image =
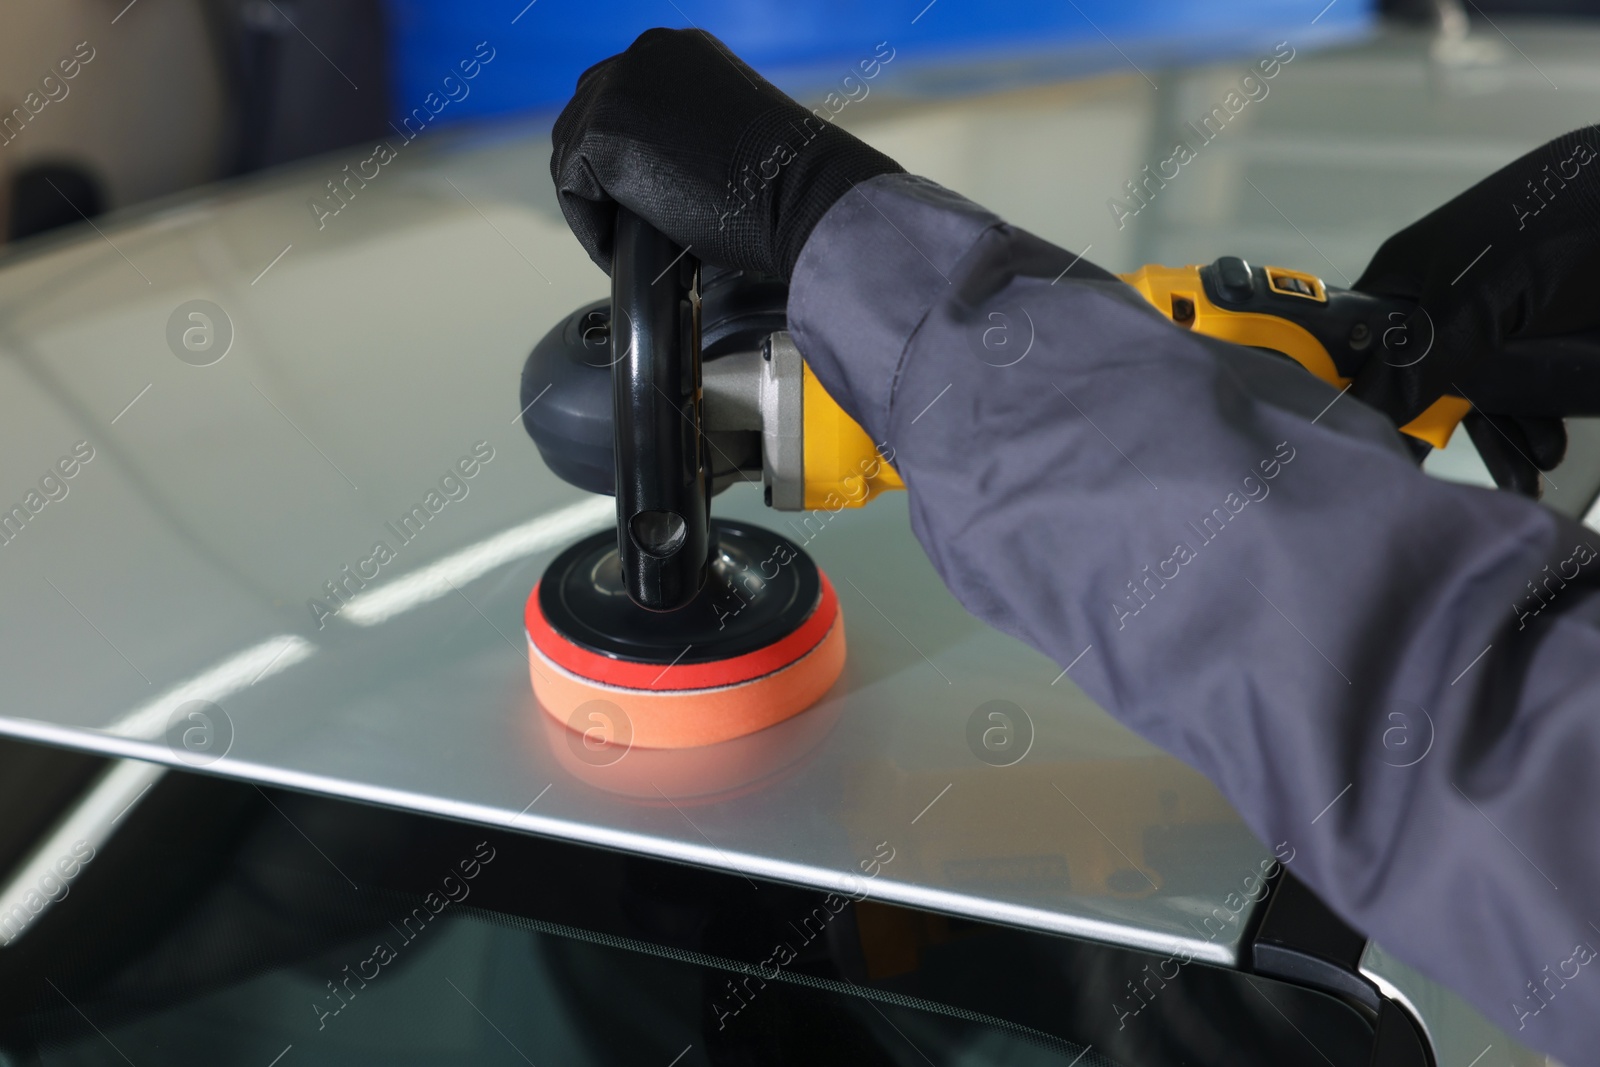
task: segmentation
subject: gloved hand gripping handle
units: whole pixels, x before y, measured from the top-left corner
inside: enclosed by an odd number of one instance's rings
[[[709,515],[710,493],[702,425],[698,310],[689,297],[696,263],[661,233],[627,209],[619,207],[613,249],[611,342],[618,544],[626,591],[636,605],[654,611],[671,611],[691,603],[705,582],[710,551]]]

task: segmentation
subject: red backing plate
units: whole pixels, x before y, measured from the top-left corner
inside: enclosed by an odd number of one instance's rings
[[[577,676],[615,687],[662,692],[706,689],[739,684],[775,672],[799,660],[819,644],[831,628],[839,611],[836,594],[827,577],[819,571],[820,593],[816,608],[794,632],[762,648],[725,660],[667,666],[613,658],[580,647],[556,631],[546,619],[539,607],[539,585],[535,586],[525,606],[525,626],[528,637],[546,658]]]

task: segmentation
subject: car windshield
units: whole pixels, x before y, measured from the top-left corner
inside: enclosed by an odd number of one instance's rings
[[[0,952],[0,1064],[402,1064],[886,1064],[1003,1064],[1075,1067],[1279,1064],[1296,1061],[1365,1065],[1374,1039],[1371,1021],[1332,996],[1223,968],[902,908],[872,900],[870,881],[852,895],[832,894],[490,829],[176,772],[165,776],[75,878],[65,895]]]

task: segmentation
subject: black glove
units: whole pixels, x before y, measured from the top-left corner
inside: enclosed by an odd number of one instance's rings
[[[1593,331],[1600,323],[1600,214],[1600,127],[1588,127],[1565,135],[1525,155],[1387,240],[1355,284],[1355,289],[1417,301],[1418,310],[1401,329],[1394,330],[1354,382],[1353,393],[1404,425],[1446,392],[1461,392],[1475,405],[1464,424],[1498,484],[1536,496],[1540,470],[1554,469],[1566,451],[1566,432],[1561,420],[1495,415],[1495,396],[1478,394],[1471,386],[1475,372],[1509,341]]]
[[[880,174],[904,172],[895,162],[800,105],[756,74],[715,38],[702,31],[653,29],[641,34],[625,52],[596,64],[580,77],[575,95],[554,123],[551,170],[564,216],[591,258],[609,273],[616,206],[623,204],[705,262],[789,278],[807,237],[826,211],[855,184]]]

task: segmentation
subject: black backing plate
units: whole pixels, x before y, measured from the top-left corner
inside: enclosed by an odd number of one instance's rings
[[[552,627],[566,639],[590,651],[615,658],[654,664],[715,662],[760,649],[794,632],[815,610],[821,593],[821,577],[811,558],[786,538],[758,526],[712,519],[712,562],[706,586],[690,605],[673,612],[652,612],[635,605],[626,595],[619,565],[615,530],[600,532],[569,547],[549,565],[539,587],[539,608]]]

